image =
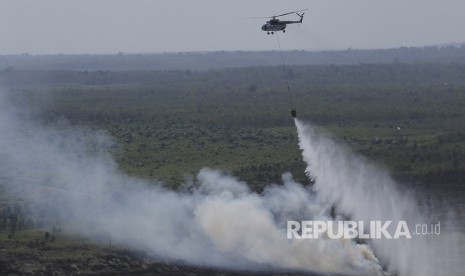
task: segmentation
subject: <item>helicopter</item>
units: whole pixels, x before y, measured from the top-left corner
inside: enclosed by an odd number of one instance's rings
[[[305,13],[299,13],[308,9],[304,9],[304,10],[295,11],[269,17],[265,17],[268,18],[272,18],[268,21],[261,27],[262,31],[266,31],[268,35],[278,31],[283,31],[284,34],[287,26],[287,24],[291,24],[302,23],[303,19],[303,17]],[[276,18],[282,16],[289,15],[290,14],[297,14],[300,18],[300,20],[296,21],[282,21]]]

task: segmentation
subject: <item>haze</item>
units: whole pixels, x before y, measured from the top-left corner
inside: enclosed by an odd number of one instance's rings
[[[288,32],[282,36],[282,48],[289,49],[318,50],[322,49],[371,48],[386,48],[408,46],[436,45],[453,42],[463,42],[465,35],[465,18],[463,14],[465,4],[464,0],[315,0],[311,1],[295,0],[240,1],[212,0],[82,0],[67,1],[59,0],[2,0],[0,12],[0,54],[113,53],[121,52],[136,53],[236,50],[276,50],[276,40],[259,30],[265,19],[247,19],[243,17],[266,16],[308,7],[303,26],[289,26]],[[288,20],[298,19],[289,15]]]

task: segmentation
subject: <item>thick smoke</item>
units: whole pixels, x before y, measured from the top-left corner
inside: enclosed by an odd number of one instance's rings
[[[283,174],[283,185],[270,185],[260,194],[252,192],[245,183],[221,172],[209,169],[201,170],[192,186],[177,192],[163,188],[160,184],[128,176],[119,171],[117,165],[108,153],[108,149],[112,144],[111,140],[103,134],[70,126],[66,123],[48,124],[42,123],[23,110],[15,109],[3,94],[0,103],[0,180],[12,197],[29,202],[34,205],[31,215],[38,216],[47,211],[50,216],[61,219],[65,231],[92,239],[106,237],[116,245],[146,251],[157,257],[194,264],[249,269],[279,269],[362,275],[379,274],[381,269],[370,249],[351,240],[334,240],[326,239],[308,240],[286,239],[286,220],[329,219],[327,205],[318,201],[311,189],[294,182],[289,174]]]
[[[328,137],[323,131],[296,119],[300,147],[303,152],[304,161],[308,164],[306,174],[316,181],[314,187],[318,194],[319,199],[335,206],[338,211],[357,221],[367,221],[376,220],[396,222],[402,220],[408,222],[410,231],[415,231],[415,224],[429,223],[428,216],[417,199],[410,193],[405,190],[401,190],[395,181],[384,171],[369,163],[361,157],[354,154]],[[377,256],[386,264],[389,271],[402,275],[464,275],[463,261],[463,234],[449,232],[442,227],[441,235],[428,236],[414,235],[411,240],[399,239],[373,239],[368,241]],[[447,221],[442,221],[442,226],[447,226]],[[433,206],[429,206],[429,210],[434,210]]]

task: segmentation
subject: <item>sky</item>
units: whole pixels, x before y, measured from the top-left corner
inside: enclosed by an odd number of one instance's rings
[[[465,41],[465,0],[256,0],[92,0],[0,0],[0,54],[15,54],[28,53],[32,54],[125,53],[153,53],[199,51],[262,50],[273,50],[277,48],[276,38],[260,31],[265,19],[247,17],[267,16],[307,8],[304,24],[288,26],[287,33],[278,35],[283,49],[319,50],[326,49],[362,49],[422,46]],[[284,19],[297,20],[297,16],[290,15]]]

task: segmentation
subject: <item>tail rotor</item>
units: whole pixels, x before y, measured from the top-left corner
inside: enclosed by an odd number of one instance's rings
[[[303,22],[303,18],[305,14],[305,13],[300,14],[296,12],[296,14],[300,17],[300,21],[298,22],[302,23]]]

